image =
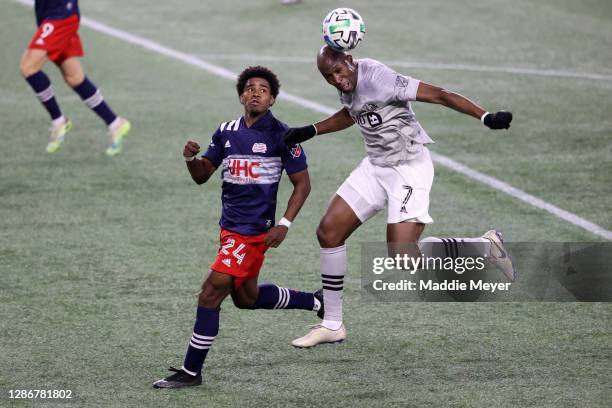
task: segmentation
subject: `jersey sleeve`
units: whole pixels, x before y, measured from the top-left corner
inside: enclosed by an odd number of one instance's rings
[[[203,159],[205,157],[211,161],[214,166],[218,168],[221,164],[223,160],[224,156],[224,150],[222,142],[221,132],[218,128],[214,134],[213,134],[211,142],[206,151],[202,155]]]
[[[281,151],[281,160],[284,168],[287,174],[290,175],[304,170],[308,168],[307,162],[306,155],[303,149],[300,144],[296,144],[290,148],[283,143],[282,142]]]
[[[371,81],[377,88],[381,101],[390,103],[399,102],[408,102],[415,101],[420,81],[411,77],[400,74],[382,64],[375,67],[372,73]]]

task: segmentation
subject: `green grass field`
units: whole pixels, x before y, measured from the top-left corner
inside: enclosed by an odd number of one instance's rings
[[[32,9],[10,0],[1,0],[0,35],[0,278],[0,406],[53,406],[61,403],[8,400],[9,389],[72,389],[75,406],[301,406],[608,407],[612,398],[612,307],[605,303],[364,303],[360,302],[359,242],[384,241],[385,215],[380,214],[361,228],[349,241],[349,274],[345,282],[345,316],[350,341],[343,345],[296,351],[288,343],[317,321],[312,314],[288,311],[242,311],[227,303],[222,308],[220,333],[207,361],[204,386],[181,390],[152,390],[151,385],[171,365],[180,366],[191,331],[199,284],[217,250],[220,185],[218,177],[202,187],[192,183],[180,155],[187,137],[206,143],[219,123],[242,115],[233,82],[82,26],[80,32],[86,48],[84,67],[114,109],[134,124],[123,155],[110,159],[103,154],[107,141],[104,126],[63,83],[54,66],[46,65],[62,108],[75,124],[61,152],[53,156],[46,155],[48,117],[17,70],[19,58],[35,29]],[[509,132],[492,132],[470,118],[436,106],[415,105],[416,116],[437,142],[432,149],[611,230],[612,222],[612,6],[608,0],[518,0],[510,4],[501,0],[404,2],[355,0],[349,5],[360,11],[368,26],[365,41],[353,55],[380,59],[402,72],[465,94],[491,110],[512,109],[516,117]],[[265,64],[279,74],[283,90],[332,107],[339,107],[335,91],[324,82],[314,65],[322,16],[341,3],[309,0],[298,6],[281,6],[277,0],[167,2],[100,0],[81,2],[82,15],[238,72],[248,65]],[[425,233],[436,236],[475,236],[492,227],[501,228],[510,241],[599,241],[598,236],[438,165],[429,209],[436,222]],[[282,247],[269,252],[260,278],[285,286],[308,289],[320,287],[315,229],[327,201],[365,153],[356,127],[306,144],[314,190]],[[574,72],[582,78],[405,66],[409,63],[450,64]],[[289,125],[312,123],[323,115],[280,99],[272,110]],[[285,182],[278,199],[283,208],[291,189]],[[588,79],[589,74],[601,74],[605,79]]]

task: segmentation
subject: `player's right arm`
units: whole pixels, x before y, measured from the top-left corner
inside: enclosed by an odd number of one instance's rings
[[[354,121],[345,107],[329,117],[312,125],[296,128],[289,128],[283,138],[286,145],[289,146],[293,146],[298,143],[301,143],[317,135],[336,132],[347,128],[353,125]]]
[[[416,96],[417,101],[443,105],[454,110],[481,120],[483,124],[491,129],[508,129],[512,120],[512,112],[502,111],[494,113],[488,112],[483,108],[464,96],[437,86],[420,82]]]
[[[217,169],[212,162],[206,157],[199,159],[196,157],[200,150],[199,144],[196,141],[188,140],[184,147],[183,156],[186,162],[187,168],[194,182],[198,184],[202,184],[206,182],[215,171]]]

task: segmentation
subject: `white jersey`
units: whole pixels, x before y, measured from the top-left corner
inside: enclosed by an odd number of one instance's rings
[[[434,143],[424,130],[416,119],[410,103],[415,100],[420,81],[416,79],[399,74],[380,62],[372,59],[358,59],[358,76],[355,88],[352,93],[343,93],[339,91],[341,104],[347,108],[350,114],[360,128],[371,163],[379,166],[390,167],[409,162],[417,156],[422,149],[423,145]]]

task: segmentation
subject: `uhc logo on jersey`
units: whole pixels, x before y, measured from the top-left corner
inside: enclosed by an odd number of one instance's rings
[[[250,155],[231,155],[223,160],[223,168],[222,177],[225,182],[235,184],[269,184],[278,183],[281,177],[282,165],[280,157],[266,157]]]
[[[240,178],[241,177],[256,179],[260,177],[256,169],[261,166],[261,162],[245,159],[244,160],[238,159],[230,159],[228,166],[229,172],[231,176]]]

